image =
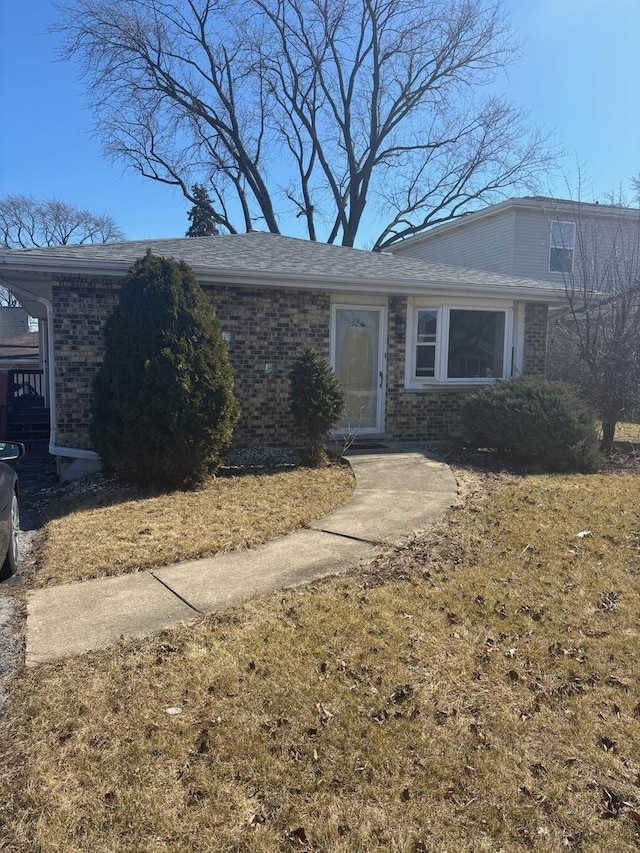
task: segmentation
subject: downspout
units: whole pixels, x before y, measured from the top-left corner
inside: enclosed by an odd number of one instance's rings
[[[39,297],[38,301],[45,305],[47,316],[47,376],[49,387],[50,430],[49,447],[49,453],[52,453],[51,447],[55,444],[57,433],[57,423],[54,360],[53,331],[53,307],[51,302],[43,297]]]

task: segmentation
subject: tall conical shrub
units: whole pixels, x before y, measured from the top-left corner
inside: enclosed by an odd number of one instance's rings
[[[307,443],[309,460],[312,465],[317,466],[325,462],[324,440],[343,414],[345,406],[345,395],[329,363],[313,349],[307,347],[294,362],[290,372],[290,390],[291,408],[295,423],[300,430]]]
[[[220,465],[223,454],[230,444],[240,409],[233,392],[233,374],[224,340],[211,302],[199,285],[192,270],[183,262],[154,255],[149,252],[132,266],[123,282],[119,304],[105,326],[105,357],[94,383],[92,439],[105,467],[114,469],[138,484],[165,488],[188,487],[200,483]]]

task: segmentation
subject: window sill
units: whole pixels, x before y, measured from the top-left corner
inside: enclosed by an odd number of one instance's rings
[[[501,378],[497,379],[493,378],[486,379],[435,380],[427,382],[409,382],[404,384],[404,390],[411,391],[457,390],[477,388],[496,383],[500,381],[505,381]]]

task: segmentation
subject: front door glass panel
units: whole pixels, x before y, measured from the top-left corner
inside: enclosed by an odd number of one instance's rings
[[[337,308],[335,315],[335,372],[346,394],[346,405],[345,414],[338,428],[352,431],[380,429],[379,416],[380,372],[380,353],[379,348],[381,316],[381,310]]]

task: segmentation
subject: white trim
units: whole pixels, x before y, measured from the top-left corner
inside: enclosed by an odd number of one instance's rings
[[[55,444],[57,433],[57,419],[54,352],[53,329],[53,309],[52,302],[45,297],[34,293],[12,282],[7,282],[10,288],[19,297],[25,297],[45,306],[47,318],[47,328],[46,339],[48,368],[46,372],[47,377],[50,419],[49,453],[56,455],[51,449]]]
[[[51,455],[75,459],[82,459],[100,462],[100,456],[94,451],[80,448],[62,447],[57,444],[57,411],[55,377],[55,353],[53,335],[53,309],[52,302],[44,296],[38,295],[12,282],[7,282],[11,290],[15,292],[17,296],[31,299],[45,306],[47,317],[46,321],[47,327],[46,334],[41,337],[46,337],[47,355],[47,361],[46,370],[49,399],[50,421],[49,451]]]
[[[451,310],[482,311],[503,312],[505,316],[502,376],[497,379],[506,379],[512,375],[512,359],[517,364],[517,351],[514,350],[516,310],[514,302],[499,302],[488,300],[475,300],[471,302],[454,299],[448,299],[441,301],[418,299],[409,299],[407,309],[407,327],[405,347],[405,389],[453,388],[463,386],[479,386],[496,382],[495,378],[476,377],[447,378],[448,343]],[[435,377],[416,377],[417,316],[420,310],[438,310],[436,334]]]
[[[379,315],[378,356],[378,371],[379,375],[375,427],[355,427],[340,428],[332,431],[334,435],[354,434],[359,435],[380,435],[384,433],[385,424],[386,402],[387,356],[386,346],[387,334],[387,319],[388,309],[386,305],[372,303],[345,303],[337,301],[331,303],[330,336],[330,362],[333,369],[336,373],[336,322],[337,310],[368,311],[377,311]]]
[[[100,455],[94,451],[78,448],[63,447],[50,443],[49,448],[49,453],[56,456],[77,459],[82,459],[100,462]]]
[[[340,306],[349,305],[354,305],[359,308],[378,307],[386,307],[390,293],[388,288],[384,293],[370,293],[366,295],[361,292],[353,290],[341,290],[340,295],[334,294],[331,297],[331,305],[335,304]]]
[[[512,346],[513,352],[513,368],[511,376],[521,375],[523,369],[524,359],[525,316],[526,308],[525,303],[516,303],[514,307],[513,342]]]
[[[549,240],[548,263],[548,272],[572,275],[574,266],[577,223],[574,221],[556,219],[549,219]],[[569,259],[569,269],[552,269],[551,254],[553,249],[566,252],[570,252]],[[572,235],[571,245],[565,242],[564,238],[565,226],[570,226],[569,230]],[[559,234],[562,245],[558,245],[554,240],[554,225],[559,225]]]

